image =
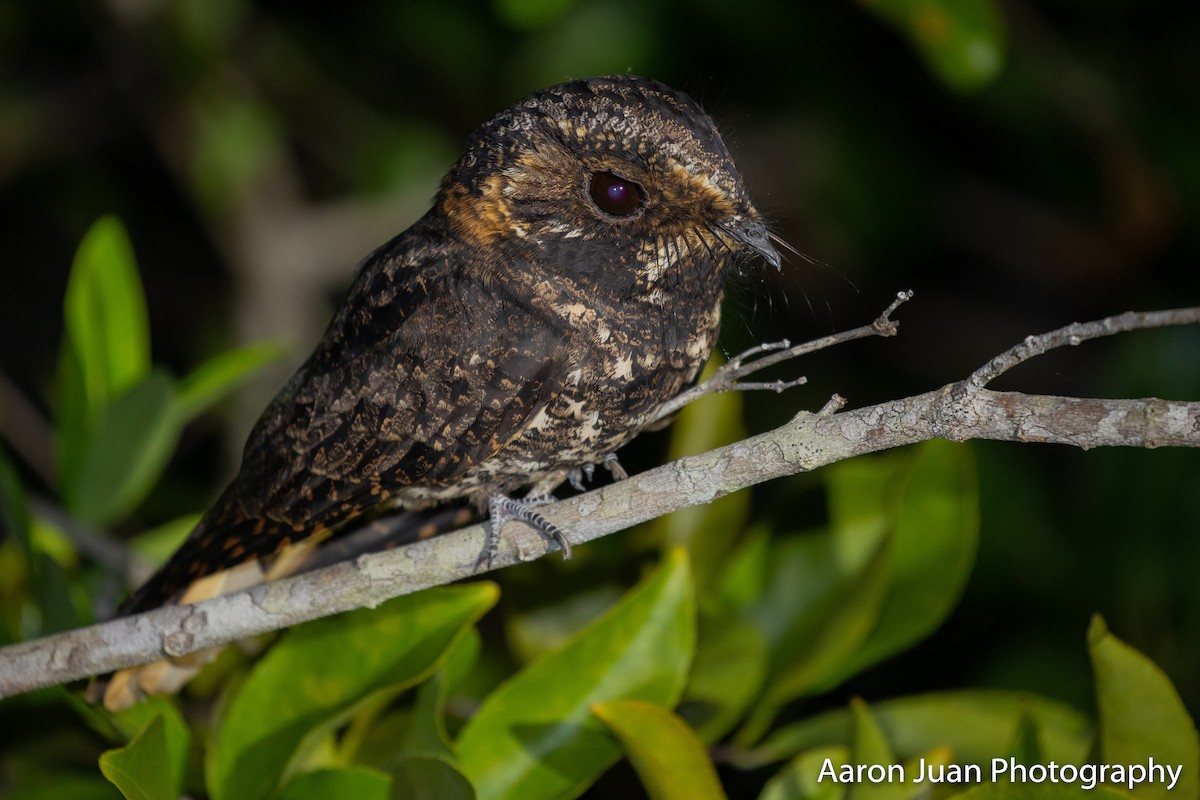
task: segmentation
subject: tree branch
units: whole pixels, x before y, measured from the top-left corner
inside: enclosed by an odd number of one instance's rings
[[[1086,448],[1105,446],[1200,446],[1200,403],[1148,399],[1105,400],[996,392],[983,387],[997,375],[1045,350],[1131,329],[1200,322],[1200,308],[1148,314],[1128,314],[1032,337],[962,381],[925,394],[837,413],[843,402],[835,397],[820,413],[801,412],[780,428],[710,451],[538,509],[577,545],[681,508],[698,505],[761,482],[809,470],[855,456],[935,438],[1057,443]],[[304,574],[190,606],[169,607],[0,649],[0,697],[192,652],[359,607],[374,606],[396,596],[487,572],[474,564],[483,544],[483,527],[476,525],[391,551],[369,554]],[[493,569],[537,558],[556,547],[525,526],[508,524]]]

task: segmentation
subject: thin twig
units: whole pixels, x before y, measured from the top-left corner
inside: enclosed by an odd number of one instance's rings
[[[689,404],[703,396],[730,391],[765,390],[779,392],[806,383],[807,379],[803,376],[789,381],[743,382],[743,378],[776,364],[854,340],[876,336],[889,337],[898,334],[898,323],[890,319],[891,315],[914,295],[912,290],[900,292],[890,305],[872,323],[793,346],[788,340],[758,345],[739,354],[717,369],[709,379],[681,393],[661,407],[649,424],[668,418]]]
[[[1063,346],[1076,346],[1086,341],[1133,330],[1200,323],[1200,308],[1181,308],[1154,312],[1130,312],[1086,323],[1074,323],[1044,334],[1028,336],[1022,343],[997,356],[969,376],[966,383],[972,388],[982,388],[1005,372],[1033,357]]]

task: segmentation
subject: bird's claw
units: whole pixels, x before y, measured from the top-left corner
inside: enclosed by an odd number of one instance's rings
[[[535,510],[535,506],[549,502],[553,497],[527,498],[520,501],[502,494],[494,494],[488,500],[489,519],[485,527],[485,541],[483,550],[477,559],[475,565],[476,570],[489,568],[499,548],[500,532],[504,523],[513,520],[523,522],[547,537],[552,538],[560,547],[564,560],[572,558],[573,553],[571,545],[561,530]]]

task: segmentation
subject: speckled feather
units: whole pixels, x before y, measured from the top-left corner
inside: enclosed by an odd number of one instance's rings
[[[240,472],[176,554],[122,608],[128,614],[175,599],[191,581],[253,558],[267,559],[289,544],[341,529],[365,512],[381,508],[416,509],[464,498],[481,507],[489,495],[531,488],[545,493],[563,481],[571,469],[599,461],[639,434],[663,403],[695,382],[716,341],[724,282],[735,258],[772,252],[716,127],[695,102],[661,84],[631,76],[569,82],[532,95],[481,126],[443,183],[432,209],[418,222],[367,258],[318,348],[269,405],[249,437]],[[637,213],[621,220],[605,213],[588,197],[589,176],[608,170],[643,187],[645,202]]]

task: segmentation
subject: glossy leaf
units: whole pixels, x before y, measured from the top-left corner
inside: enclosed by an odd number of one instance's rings
[[[411,727],[404,739],[402,751],[411,756],[429,756],[452,761],[455,757],[451,739],[446,730],[444,711],[448,692],[460,683],[477,661],[482,646],[480,637],[476,629],[471,629],[458,642],[448,656],[441,670],[418,688],[412,712]]]
[[[1148,658],[1110,633],[1103,620],[1097,616],[1093,620],[1088,633],[1089,652],[1095,672],[1102,762],[1112,764],[1146,764],[1152,757],[1157,764],[1179,765],[1183,770],[1173,790],[1165,783],[1148,781],[1135,787],[1132,794],[1139,798],[1200,798],[1200,742],[1195,725],[1167,676]]]
[[[978,545],[979,519],[979,498],[973,459],[968,446],[944,441],[930,441],[917,447],[911,463],[894,489],[889,584],[878,621],[865,642],[824,682],[827,688],[915,644],[934,631],[956,606],[972,569]]]
[[[455,766],[445,759],[425,756],[421,757],[414,756],[401,759],[393,771],[393,796],[407,800],[474,800],[476,794],[470,782]]]
[[[90,441],[75,485],[66,487],[69,508],[82,520],[99,525],[110,523],[131,511],[145,496],[158,478],[174,450],[180,432],[179,421],[174,412],[174,394],[170,378],[164,372],[154,371],[106,408]]]
[[[885,771],[897,762],[883,731],[865,703],[858,699],[853,699],[850,707],[852,734],[850,763],[867,766],[880,765]],[[850,794],[853,800],[902,800],[912,794],[912,787],[905,781],[886,780],[881,782],[865,781],[854,785]],[[917,773],[912,773],[910,777],[915,780]]]
[[[394,599],[375,609],[360,610],[309,623],[290,630],[258,664],[231,703],[211,741],[206,773],[210,794],[217,800],[256,800],[267,796],[313,743],[351,714],[360,702],[378,701],[378,692],[393,693],[424,680],[436,671],[459,638],[497,599],[497,588],[491,583],[474,583],[455,587],[441,587]]]
[[[589,710],[592,704],[625,699],[640,699],[671,706],[677,702],[685,682],[695,646],[695,612],[692,584],[686,556],[679,549],[670,554],[662,566],[626,595],[613,609],[573,637],[562,649],[533,662],[490,694],[463,730],[457,746],[460,765],[482,798],[514,798],[533,800],[576,796],[621,755],[619,749]]]
[[[76,252],[64,300],[64,333],[59,353],[56,413],[60,482],[68,496],[75,486],[94,430],[112,400],[127,391],[146,376],[150,367],[149,329],[144,297],[129,239],[119,219],[104,216],[91,227]]]
[[[766,674],[768,653],[762,634],[752,625],[737,617],[701,613],[696,655],[679,713],[692,726],[703,741],[715,742],[730,730],[757,696]]]
[[[161,716],[156,716],[127,746],[102,753],[100,760],[100,768],[105,777],[119,789],[127,800],[174,800],[179,796],[180,786],[174,784],[164,721]]]
[[[931,69],[947,86],[962,91],[976,90],[992,82],[1004,65],[1006,35],[1003,20],[993,0],[860,0],[865,6],[894,27],[912,43]]]
[[[177,415],[185,422],[200,414],[247,380],[257,371],[280,358],[284,352],[281,347],[269,344],[256,344],[238,348],[216,355],[203,363],[179,381],[176,387],[177,399]]]
[[[278,800],[330,800],[334,798],[353,798],[357,800],[389,800],[392,782],[389,776],[376,770],[359,767],[318,770],[295,776],[278,796]]]
[[[173,787],[178,791],[184,784],[191,736],[185,720],[169,698],[161,696],[151,696],[113,716],[113,722],[123,735],[131,739],[156,719],[161,721],[164,736],[165,756],[161,765],[166,767]]]
[[[825,596],[820,604],[809,606],[793,625],[787,636],[772,651],[773,672],[767,682],[763,696],[737,737],[739,742],[748,743],[757,740],[765,731],[782,705],[813,690],[824,683],[865,641],[876,624],[888,584],[889,570],[889,542],[885,538],[858,575]]]
[[[1128,800],[1129,795],[1103,786],[1086,789],[1078,785],[1053,784],[1005,783],[984,783],[959,794],[952,795],[948,800]]]
[[[759,796],[759,800],[841,800],[847,796],[849,787],[821,775],[827,760],[832,764],[850,763],[850,750],[844,746],[833,746],[813,749],[797,756],[769,780]]]
[[[712,763],[702,742],[681,719],[662,706],[639,700],[622,700],[592,705],[592,713],[604,722],[621,743],[651,800],[717,800],[725,796]]]
[[[123,393],[145,377],[150,367],[149,329],[145,300],[128,236],[121,222],[113,217],[103,217],[91,227],[78,248],[66,289],[64,315],[67,340],[77,357],[90,419],[96,420],[111,399]]]
[[[1093,737],[1093,727],[1087,716],[1062,703],[1019,692],[965,690],[899,698],[872,704],[871,711],[898,757],[907,758],[942,747],[950,747],[959,762],[983,763],[997,754],[1008,753],[1025,716],[1034,720],[1038,727],[1042,757],[1062,763],[1080,763],[1087,757]],[[732,756],[739,766],[750,768],[792,757],[813,748],[835,744],[849,746],[852,720],[847,710],[837,710],[821,714],[777,730],[757,748]]]

